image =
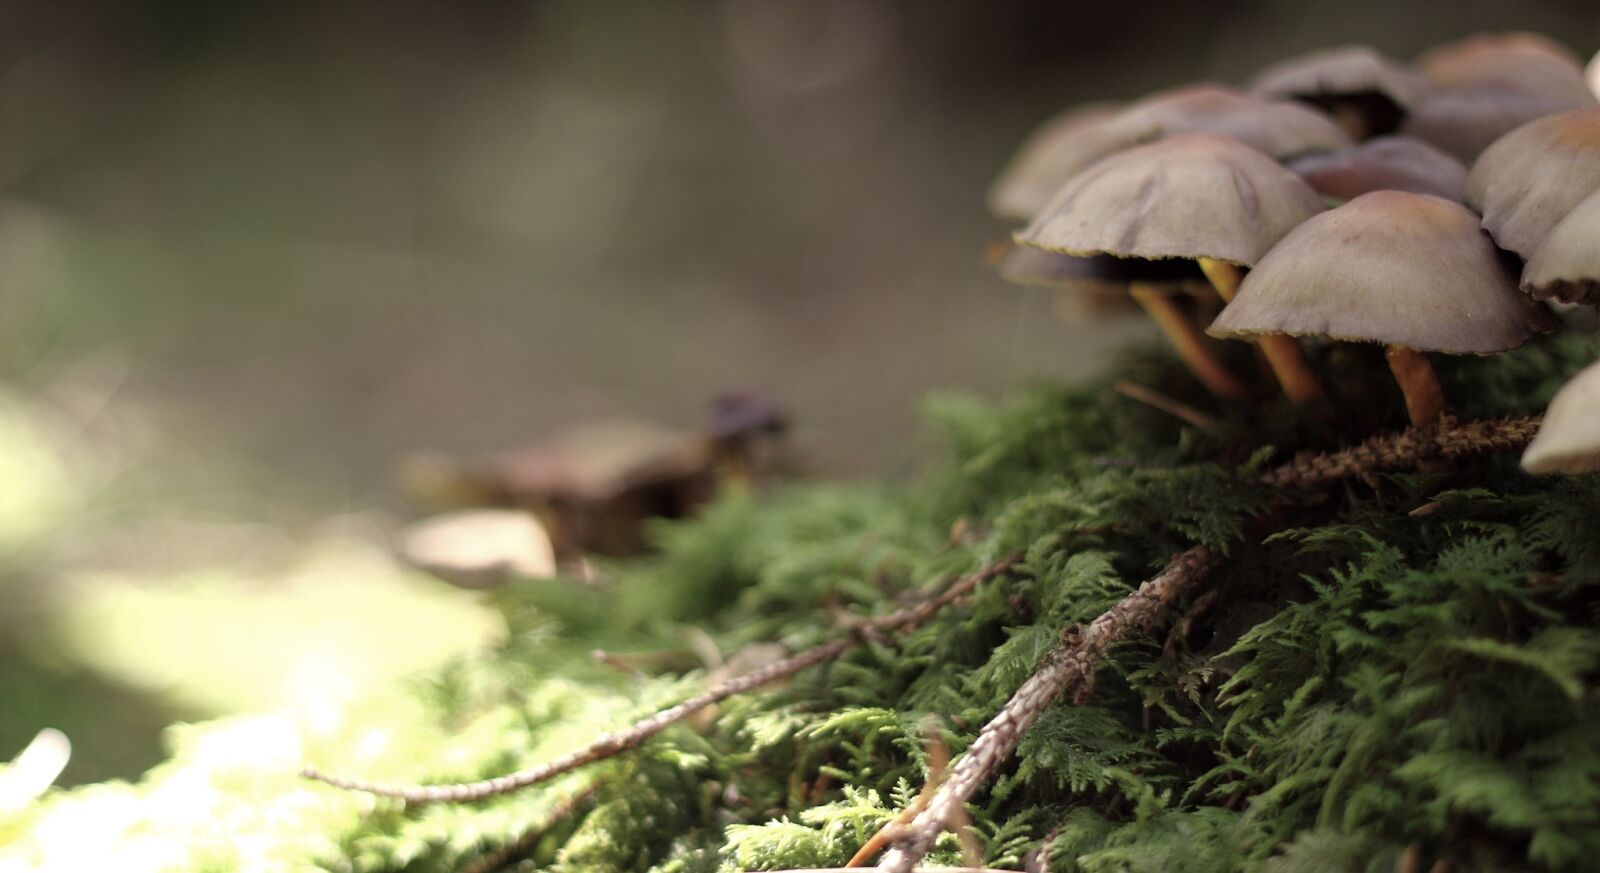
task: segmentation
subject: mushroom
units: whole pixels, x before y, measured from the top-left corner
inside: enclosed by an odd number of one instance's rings
[[[1246,277],[1239,294],[1207,331],[1213,336],[1234,338],[1278,334],[1386,344],[1389,364],[1403,393],[1411,422],[1420,427],[1438,418],[1446,407],[1442,391],[1426,352],[1489,354],[1517,348],[1533,335],[1555,328],[1557,321],[1545,308],[1517,291],[1515,272],[1478,227],[1477,216],[1460,204],[1429,195],[1381,190],[1363,195],[1310,219],[1289,232]]]
[[[1589,105],[1529,92],[1508,86],[1492,84],[1478,87],[1436,90],[1417,104],[1401,125],[1401,132],[1433,144],[1470,165],[1492,143],[1509,132],[1534,120]]]
[[[998,217],[1019,222],[1029,221],[1046,204],[1060,186],[1080,169],[1086,151],[1090,156],[1102,154],[1102,149],[1123,144],[1120,138],[1095,138],[1094,125],[1117,114],[1120,107],[1110,103],[1095,103],[1068,109],[1050,118],[1029,135],[991,186],[988,196],[989,210]],[[1152,138],[1157,131],[1151,129],[1148,133]]]
[[[1503,85],[1527,92],[1547,95],[1553,98],[1593,103],[1594,99],[1584,80],[1582,60],[1563,45],[1539,34],[1514,32],[1479,34],[1431,49],[1418,58],[1417,66],[1428,80],[1442,88],[1475,88],[1490,85]]]
[[[1586,69],[1586,79],[1591,91],[1598,98],[1600,98],[1600,52],[1597,52],[1588,65]]]
[[[1166,136],[1190,132],[1210,132],[1235,139],[1279,160],[1350,146],[1350,138],[1325,115],[1291,101],[1262,100],[1220,85],[1205,83],[1163,91],[1144,97],[1120,111],[1102,116],[1106,108],[1091,106],[1077,114],[1070,110],[1032,136],[990,190],[989,208],[1003,218],[1031,221],[1060,187],[1080,173],[1106,157]]]
[[[1554,298],[1569,304],[1600,304],[1600,190],[1591,193],[1560,221],[1548,235],[1523,270],[1521,288],[1538,299]]]
[[[1553,397],[1538,432],[1522,457],[1522,467],[1529,472],[1537,474],[1579,474],[1600,471],[1600,361],[1587,367],[1566,383]]]
[[[1252,265],[1290,229],[1324,209],[1321,199],[1303,181],[1268,157],[1233,140],[1206,132],[1177,135],[1106,159],[1071,181],[1029,227],[1015,235],[1019,244],[1072,255],[1109,255],[1153,261],[1181,259],[1197,261],[1224,300],[1230,299],[1237,284],[1238,267]],[[1196,326],[1172,307],[1169,297],[1135,281],[1129,291],[1156,319],[1190,367],[1219,396],[1239,397],[1241,390],[1204,343]],[[1324,395],[1294,341],[1275,337],[1261,347],[1288,397],[1300,404]]]
[[[1018,285],[1055,291],[1057,312],[1068,322],[1135,304],[1129,294],[1129,285],[1136,281],[1151,285],[1165,285],[1169,294],[1189,294],[1204,302],[1214,302],[1216,298],[1204,276],[1194,264],[1177,261],[1139,262],[1104,255],[1080,257],[1020,245],[1009,245],[998,260],[997,271],[1004,280]]]
[[[788,431],[789,421],[784,411],[766,395],[750,390],[731,390],[713,397],[706,414],[703,429],[714,465],[733,481],[748,486],[762,487],[769,481],[779,465],[783,438]]]
[[[402,533],[398,552],[403,562],[459,587],[477,589],[497,587],[514,577],[550,577],[556,574],[554,549],[546,531],[530,513],[524,511],[485,509],[452,512],[426,519],[410,526]]]
[[[1433,143],[1470,163],[1495,139],[1535,119],[1562,112],[1594,106],[1597,100],[1585,83],[1581,64],[1575,55],[1557,43],[1536,34],[1482,34],[1429,51],[1419,58],[1418,67],[1438,87],[1414,107],[1402,126],[1402,131]]]
[[[1418,139],[1401,135],[1392,135],[1375,138],[1348,149],[1304,157],[1288,163],[1289,168],[1303,178],[1319,194],[1336,201],[1344,201],[1375,190],[1396,190],[1430,194],[1460,201],[1467,172],[1466,166],[1454,157]]]
[[[1361,139],[1394,131],[1407,110],[1429,89],[1429,82],[1413,69],[1383,56],[1368,46],[1346,46],[1309,52],[1274,64],[1257,73],[1249,92],[1258,97],[1273,99],[1296,99],[1312,104],[1332,116],[1352,138]]]
[[[1465,187],[1466,202],[1483,215],[1482,224],[1498,245],[1525,258],[1533,256],[1555,225],[1587,195],[1600,187],[1600,107],[1560,114],[1530,122],[1495,141],[1472,168]]]

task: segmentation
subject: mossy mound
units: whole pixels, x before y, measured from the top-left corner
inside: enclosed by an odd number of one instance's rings
[[[505,859],[508,869],[700,871],[839,865],[918,793],[927,776],[929,730],[959,754],[1067,627],[1092,620],[1184,548],[1203,543],[1225,559],[1162,633],[1115,647],[1086,701],[1058,701],[1027,736],[1010,767],[970,806],[972,840],[989,866],[1018,869],[1049,833],[1054,871],[1395,870],[1447,861],[1453,870],[1586,869],[1600,850],[1600,475],[1542,480],[1521,473],[1513,456],[1474,458],[1444,471],[1391,474],[1339,483],[1254,523],[1279,495],[1243,475],[1303,448],[1327,448],[1403,424],[1404,411],[1376,350],[1342,350],[1317,356],[1342,397],[1338,428],[1275,405],[1198,430],[1097,385],[1029,388],[999,408],[957,396],[928,404],[948,459],[920,483],[902,488],[794,486],[765,501],[729,495],[696,520],[660,525],[657,556],[615,565],[605,586],[516,584],[497,595],[514,633],[504,648],[418,681],[401,695],[314,718],[235,719],[174,729],[174,758],[139,782],[58,791],[0,826],[17,869],[115,869],[380,871],[484,869],[484,858]],[[927,587],[1017,550],[1026,556],[1015,568],[903,637],[864,644],[784,685],[733,698],[637,749],[531,789],[473,804],[404,805],[306,782],[294,774],[301,762],[393,781],[441,782],[488,777],[551,758],[705,686],[707,678],[684,651],[692,627],[728,654],[774,640],[793,650],[838,636],[841,614],[885,613]],[[1600,355],[1595,337],[1568,333],[1509,355],[1440,362],[1447,392],[1467,418],[1539,411],[1562,380]],[[1206,408],[1197,388],[1163,357],[1130,359],[1116,375]],[[964,849],[948,834],[928,861],[957,863]],[[641,667],[636,673],[595,662],[596,647]]]

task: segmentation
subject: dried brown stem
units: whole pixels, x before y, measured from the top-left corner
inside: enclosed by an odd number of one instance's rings
[[[637,747],[666,728],[707,707],[725,699],[832,660],[861,641],[867,631],[909,631],[943,608],[967,595],[981,583],[1006,572],[1021,560],[1021,553],[1011,553],[961,577],[936,596],[887,615],[861,620],[854,632],[730,680],[670,708],[664,709],[626,728],[602,735],[588,746],[534,767],[490,779],[471,782],[431,786],[384,783],[342,777],[307,767],[301,775],[336,787],[404,800],[410,803],[478,801],[535,785],[588,764],[603,760]]]
[[[497,850],[480,856],[459,869],[458,873],[493,873],[516,861],[531,851],[549,830],[571,815],[594,795],[597,786],[591,786],[560,802],[554,809],[525,831],[512,843]]]
[[[1536,415],[1461,423],[1447,415],[1426,426],[1412,428],[1398,433],[1375,436],[1352,448],[1330,453],[1305,454],[1259,477],[1263,484],[1280,487],[1303,487],[1370,473],[1409,468],[1430,460],[1454,458],[1476,453],[1519,449],[1527,444],[1537,431],[1542,417]]]
[[[1087,697],[1095,671],[1109,645],[1151,628],[1173,601],[1195,587],[1217,558],[1209,549],[1197,545],[1174,557],[1167,567],[1086,627],[1064,636],[994,718],[983,727],[977,738],[926,807],[913,821],[902,838],[877,868],[884,873],[910,873],[973,795],[993,778],[1043,711],[1069,689],[1078,700]]]

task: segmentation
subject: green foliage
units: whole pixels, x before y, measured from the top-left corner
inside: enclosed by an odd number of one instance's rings
[[[604,586],[517,585],[496,598],[512,633],[503,647],[414,682],[390,705],[351,705],[331,729],[276,722],[286,749],[265,766],[220,723],[187,728],[172,760],[140,782],[59,792],[0,826],[13,855],[42,868],[61,834],[90,830],[95,808],[153,809],[175,781],[203,773],[221,819],[260,839],[254,870],[449,871],[533,833],[518,869],[697,872],[837,865],[916,798],[933,767],[929,735],[958,755],[1069,626],[1091,621],[1184,547],[1202,542],[1226,557],[1178,623],[1112,649],[1085,704],[1063,701],[1046,711],[1002,776],[968,808],[985,863],[1012,869],[1052,831],[1054,869],[1071,871],[1392,870],[1402,855],[1463,870],[1582,869],[1600,853],[1600,476],[1545,481],[1521,474],[1510,457],[1473,459],[1446,473],[1396,474],[1336,485],[1318,503],[1274,509],[1272,531],[1253,525],[1275,498],[1243,474],[1330,437],[1281,406],[1221,415],[1217,431],[1201,435],[1105,389],[1037,386],[997,408],[950,395],[929,402],[951,460],[919,484],[893,489],[794,486],[767,500],[733,495],[695,520],[659,525],[657,556],[611,566]],[[704,686],[708,677],[684,643],[692,625],[729,655],[763,639],[801,647],[839,634],[839,614],[882,614],[954,576],[1013,551],[1024,557],[1012,570],[896,641],[873,641],[786,683],[731,699],[632,752],[528,791],[471,805],[408,808],[295,781],[295,759],[390,780],[437,781],[480,778],[551,758]],[[1478,416],[1537,407],[1563,377],[1595,355],[1594,339],[1565,337],[1497,358],[1454,360],[1443,369],[1451,396]],[[202,814],[142,826],[177,869],[237,869],[239,861]],[[1205,406],[1174,368],[1148,356],[1128,363],[1122,374]],[[594,647],[656,659],[634,676],[592,663]],[[1384,381],[1381,356],[1352,355],[1343,382]],[[1395,427],[1404,413],[1385,392],[1368,425]],[[963,849],[947,836],[932,860],[958,862]],[[126,858],[131,829],[108,841],[110,857]]]

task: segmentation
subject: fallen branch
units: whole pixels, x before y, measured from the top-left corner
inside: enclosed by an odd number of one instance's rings
[[[1175,556],[1163,570],[1087,626],[1069,628],[1031,676],[985,726],[950,775],[877,868],[881,873],[910,873],[974,794],[991,780],[1044,710],[1069,689],[1077,699],[1085,699],[1092,687],[1094,673],[1104,652],[1114,643],[1152,628],[1169,605],[1196,585],[1217,559],[1211,550],[1198,545]]]
[[[1461,423],[1452,417],[1447,417],[1430,426],[1375,436],[1352,448],[1330,453],[1303,453],[1290,462],[1260,476],[1262,484],[1279,487],[1303,487],[1370,473],[1410,468],[1428,460],[1456,458],[1475,453],[1513,450],[1525,446],[1537,432],[1542,416],[1538,415]]]
[[[585,765],[603,760],[637,747],[666,728],[707,707],[725,699],[832,660],[877,631],[907,632],[943,608],[971,593],[978,585],[1007,571],[1021,561],[1021,553],[1012,553],[958,579],[938,595],[887,615],[860,620],[847,635],[730,680],[670,708],[664,709],[626,728],[603,735],[588,746],[551,761],[520,771],[480,781],[430,786],[375,782],[332,775],[308,766],[301,775],[336,787],[404,800],[409,803],[470,802],[497,796],[544,782]]]
[[[908,827],[877,869],[886,873],[907,873],[923,858],[972,796],[993,778],[1039,715],[1065,691],[1074,690],[1078,702],[1087,699],[1095,669],[1108,647],[1135,631],[1151,629],[1168,605],[1193,588],[1217,559],[1211,551],[1198,545],[1174,557],[1165,569],[1080,632],[1070,628],[1003,708],[984,728],[947,780]],[[1518,448],[1530,441],[1539,426],[1540,416],[1470,422],[1464,425],[1448,417],[1431,426],[1374,437],[1351,449],[1325,454],[1305,454],[1259,478],[1263,484],[1282,487],[1313,485],[1367,473],[1410,467],[1427,460]]]

